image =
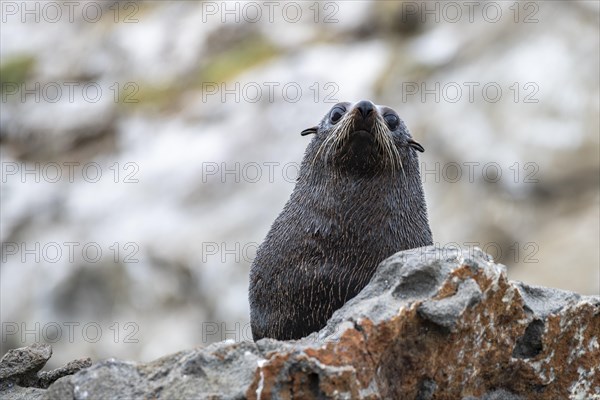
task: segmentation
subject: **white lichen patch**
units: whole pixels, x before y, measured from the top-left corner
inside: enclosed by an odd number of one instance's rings
[[[580,358],[585,355],[588,350],[587,349],[583,342],[584,340],[584,334],[587,328],[587,325],[581,325],[578,329],[575,335],[574,339],[577,340],[577,345],[573,346],[571,351],[566,362],[571,363],[576,359]]]
[[[591,351],[597,350],[600,348],[597,337],[596,338],[595,336],[591,338],[588,344],[588,348],[590,352]]]
[[[259,383],[256,390],[256,395],[258,400],[260,400],[264,386],[264,373],[261,369],[260,374],[260,378]],[[259,367],[261,367],[260,362],[259,363]]]
[[[511,286],[506,290],[504,295],[502,298],[502,302],[504,303],[508,303],[507,306],[507,311],[510,307],[510,303],[511,304],[514,297],[515,291],[513,287]]]
[[[548,379],[545,374],[543,368],[544,361],[542,360],[538,360],[540,361],[530,362],[528,363],[534,370],[542,382],[542,383],[546,384]]]
[[[577,371],[579,375],[578,380],[571,385],[569,389],[570,390],[570,394],[569,398],[575,400],[585,400],[596,399],[600,398],[600,396],[592,394],[591,387],[591,380],[595,375],[596,371],[596,367],[592,368],[588,371],[582,367],[578,367]]]

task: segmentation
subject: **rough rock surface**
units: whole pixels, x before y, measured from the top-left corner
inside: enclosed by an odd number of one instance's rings
[[[11,350],[10,349],[0,361],[0,391],[3,399],[18,398],[35,398],[40,397],[45,392],[40,389],[45,389],[61,377],[73,374],[91,365],[91,359],[87,359],[75,360],[60,368],[55,369],[51,371],[40,371],[45,365],[52,355],[52,349],[50,345],[36,343],[28,347]]]
[[[504,267],[495,263],[485,254],[477,250],[473,252],[445,251],[429,247],[399,253],[383,262],[369,285],[356,297],[335,313],[324,329],[299,341],[283,342],[267,339],[256,342],[221,342],[207,347],[184,351],[145,364],[114,360],[105,361],[54,382],[44,391],[38,388],[34,395],[49,399],[82,398],[144,398],[353,399],[357,398],[372,399],[591,399],[600,398],[600,298],[508,281]],[[37,371],[46,358],[42,362],[30,361]],[[32,397],[31,393],[22,390],[22,397]],[[31,370],[25,364],[21,370]]]

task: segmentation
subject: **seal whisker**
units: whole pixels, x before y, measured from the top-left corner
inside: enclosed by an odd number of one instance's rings
[[[330,159],[331,155],[340,150],[342,146],[348,139],[350,135],[351,130],[353,126],[353,119],[346,117],[338,125],[334,131],[330,134],[329,138],[333,139],[328,143],[328,147],[325,155],[326,159]],[[336,175],[340,172],[336,169],[333,170]]]
[[[386,164],[391,168],[393,176],[398,169],[402,171],[403,175],[405,175],[401,157],[394,143],[394,139],[391,133],[380,118],[378,119],[375,125],[374,130],[377,145],[380,152],[381,152]]]
[[[311,168],[314,167],[314,166],[323,150],[329,146],[329,142],[331,142],[336,137],[335,132],[332,132],[321,142],[315,155],[312,160],[311,164]],[[325,156],[326,160],[327,158],[327,153]]]

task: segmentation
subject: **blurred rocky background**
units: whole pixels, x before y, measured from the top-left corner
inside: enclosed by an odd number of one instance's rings
[[[2,171],[1,214],[2,265],[0,270],[2,338],[0,353],[38,341],[54,344],[53,366],[86,356],[146,361],[172,352],[224,339],[250,340],[247,294],[249,267],[256,248],[288,198],[308,139],[298,133],[316,123],[336,102],[366,99],[395,108],[426,151],[422,156],[422,173],[436,245],[466,249],[477,245],[508,267],[509,278],[589,294],[600,294],[599,87],[600,55],[599,2],[283,2],[5,2],[1,3],[0,79],[2,83],[0,121]]]

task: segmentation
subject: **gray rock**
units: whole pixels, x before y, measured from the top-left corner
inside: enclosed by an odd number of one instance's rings
[[[481,297],[481,290],[474,280],[470,279],[461,283],[456,294],[451,297],[438,300],[433,299],[424,301],[418,308],[418,312],[422,317],[431,321],[440,326],[451,329],[463,313],[466,308],[480,301]]]
[[[251,384],[254,370],[262,358],[256,344],[249,342],[234,343],[222,342],[208,347],[179,352],[147,364],[141,364],[116,360],[102,361],[74,376],[57,382],[48,389],[49,398],[63,398],[72,392],[72,398],[89,398],[118,396],[124,398],[188,398],[218,396],[222,398],[243,398],[245,388]]]
[[[55,381],[64,376],[73,374],[90,366],[91,362],[90,358],[73,361],[62,367],[49,371],[40,371],[45,365],[52,355],[52,350],[51,345],[36,343],[28,347],[9,350],[0,361],[0,390],[7,388],[11,396],[18,396],[22,393],[28,396],[36,396],[40,392],[30,388],[46,388]],[[23,391],[17,387],[27,389]]]
[[[524,300],[526,309],[532,313],[544,317],[559,311],[568,304],[578,301],[581,297],[579,294],[567,291],[524,284],[520,281],[515,283]]]
[[[0,362],[0,379],[16,379],[20,377],[31,375],[36,375],[39,370],[41,370],[52,355],[52,350],[50,345],[36,343],[29,347],[10,350],[7,352]]]
[[[0,373],[3,378],[0,397],[12,399],[38,398],[51,399],[126,398],[211,398],[228,399],[289,398],[318,399],[393,398],[487,400],[507,400],[565,398],[592,398],[600,393],[598,333],[600,329],[600,297],[584,297],[568,292],[531,286],[507,280],[504,267],[493,263],[487,255],[478,250],[472,252],[448,251],[428,247],[399,253],[382,262],[372,280],[361,293],[336,312],[324,329],[298,341],[281,342],[265,338],[256,343],[227,341],[170,355],[148,363],[106,360],[67,376],[55,379],[70,368],[44,373],[38,372],[51,355],[49,346],[37,345],[9,352],[0,365]],[[48,386],[49,377],[56,380]]]

